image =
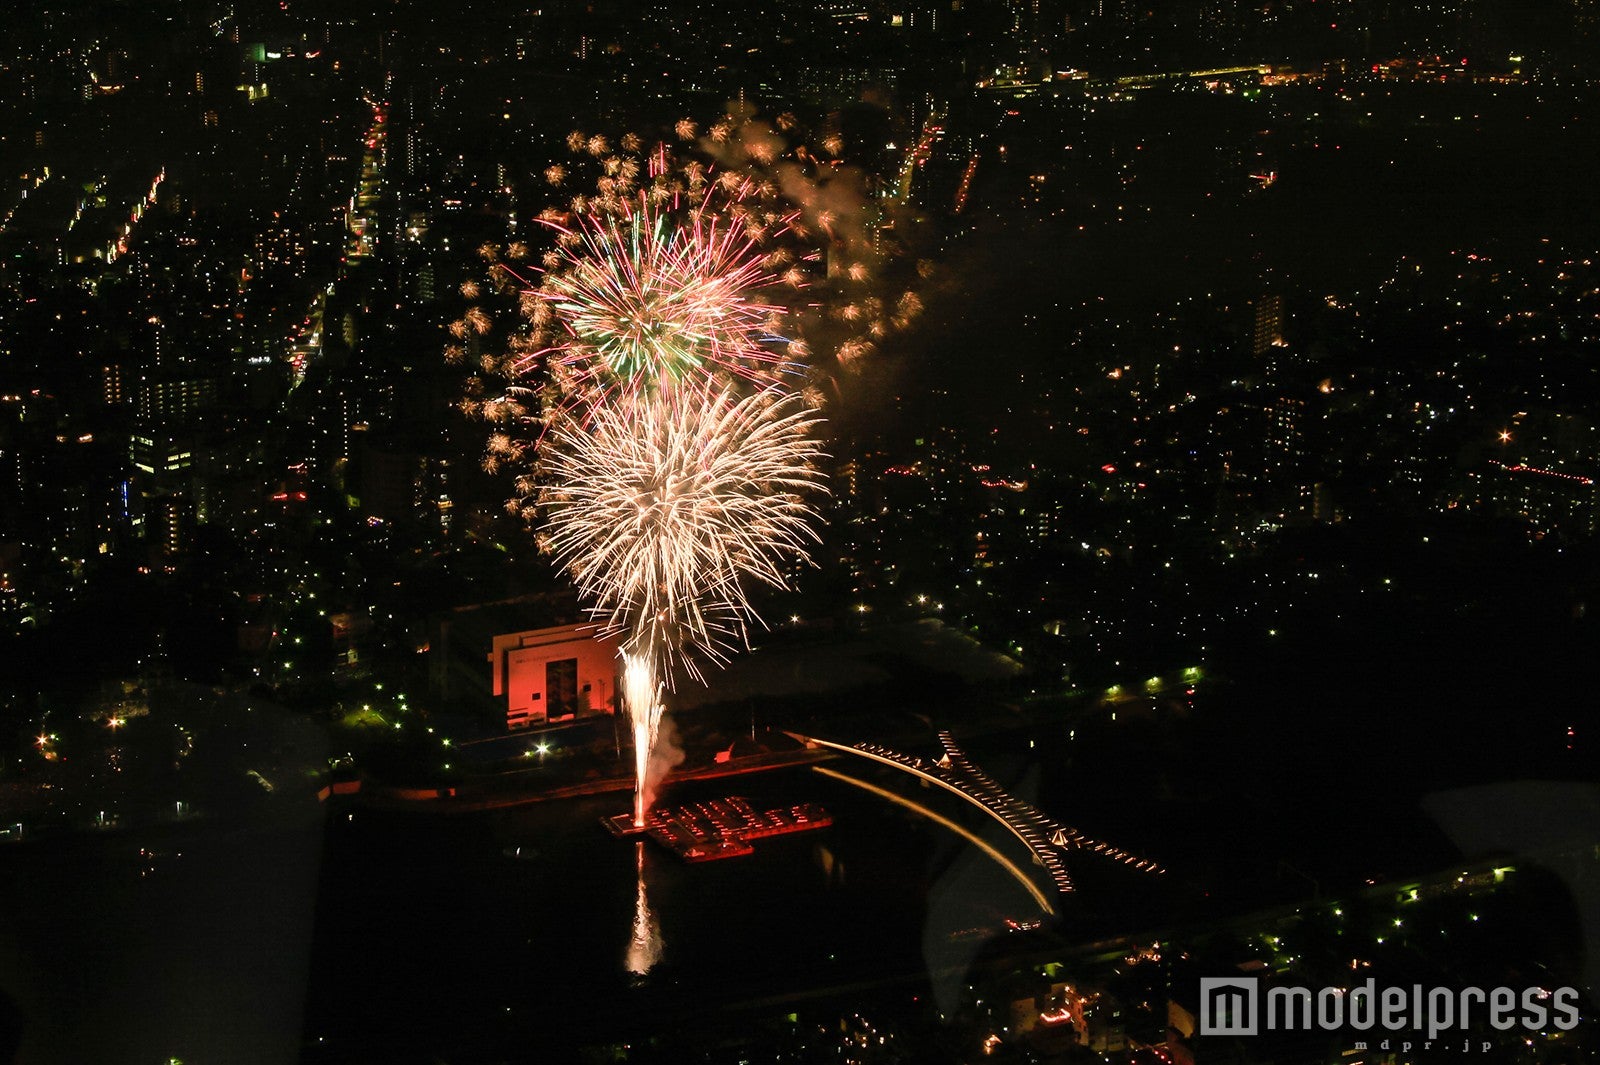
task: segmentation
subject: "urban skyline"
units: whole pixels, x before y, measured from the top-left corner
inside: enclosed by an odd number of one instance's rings
[[[1594,680],[1600,524],[1600,3],[1026,0],[377,4],[355,0],[22,2],[0,47],[0,862],[0,1062],[975,1061],[1354,1061],[1352,1032],[1204,1035],[1200,978],[1254,976],[1272,987],[1378,984],[1579,989],[1578,1027],[1508,1035],[1481,1019],[1456,1033],[1484,1060],[1574,1062],[1594,1057]],[[719,445],[728,458],[699,500],[752,532],[684,551],[665,599],[653,564],[592,545]],[[618,661],[650,631],[665,716],[638,742]],[[755,463],[739,434],[768,431],[757,391],[798,422]],[[615,451],[650,424],[669,442],[625,470]],[[1424,1061],[1426,1054],[1372,1043],[1365,1061]],[[611,496],[572,488],[615,474]]]

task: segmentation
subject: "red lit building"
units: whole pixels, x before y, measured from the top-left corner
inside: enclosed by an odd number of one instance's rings
[[[530,594],[455,607],[433,616],[425,630],[417,632],[417,652],[428,656],[430,692],[442,710],[479,721],[484,728],[519,730],[617,712],[618,640],[598,637],[601,626],[588,619],[572,594]]]
[[[492,673],[492,695],[504,700],[507,728],[513,730],[617,710],[617,680],[618,644],[615,638],[600,636],[598,624],[588,623],[538,629],[494,636],[489,657]]]

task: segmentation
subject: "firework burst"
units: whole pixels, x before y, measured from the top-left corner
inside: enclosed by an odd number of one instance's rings
[[[825,488],[817,463],[825,456],[813,433],[819,417],[800,400],[769,389],[741,398],[726,390],[671,389],[633,395],[593,407],[583,418],[564,420],[553,429],[542,471],[550,483],[544,494],[549,547],[595,615],[606,619],[610,631],[625,633],[624,655],[643,660],[650,673],[641,692],[658,682],[670,688],[678,670],[700,679],[700,662],[722,663],[747,641],[748,625],[758,620],[746,593],[750,582],[786,588],[785,563],[809,560],[808,549],[817,539],[809,497]]]
[[[727,662],[759,621],[748,595],[761,584],[783,589],[791,563],[805,563],[816,538],[810,499],[823,489],[817,410],[867,366],[883,339],[908,327],[922,309],[915,293],[887,298],[882,217],[865,176],[808,148],[794,116],[780,116],[775,126],[732,112],[702,127],[686,119],[673,128],[678,145],[573,130],[566,140],[572,158],[541,173],[551,194],[571,198],[536,215],[552,239],[512,251],[484,248],[491,285],[461,291],[466,300],[492,299],[522,320],[508,329],[471,310],[452,325],[451,359],[483,368],[462,401],[492,425],[485,467],[517,473],[512,513],[542,521],[541,542],[569,574],[588,610],[621,638],[622,702],[631,719],[636,759],[635,822],[642,826],[664,701],[675,680]],[[510,383],[500,398],[485,395],[497,375]],[[823,144],[824,154],[837,157],[843,145]]]
[[[526,426],[542,434],[546,417],[586,406],[610,391],[693,381],[720,385],[739,378],[763,387],[779,381],[833,401],[869,365],[860,356],[912,327],[922,307],[915,293],[893,294],[898,238],[886,240],[880,198],[871,195],[870,180],[852,167],[823,162],[794,115],[779,116],[772,125],[743,112],[729,114],[703,128],[685,119],[662,141],[629,133],[613,138],[575,129],[566,140],[572,156],[545,169],[543,181],[568,190],[566,204],[551,203],[535,215],[552,239],[505,254],[490,267],[495,303],[523,321],[486,335],[464,318],[454,326],[459,339],[478,334],[474,354],[497,347],[495,365],[484,372],[543,393]]]
[[[622,214],[585,214],[562,232],[578,238],[563,244],[537,296],[552,308],[564,334],[556,350],[577,381],[595,385],[658,387],[724,372],[765,384],[777,379],[785,363],[765,345],[777,340],[768,328],[782,308],[761,300],[758,293],[782,281],[768,269],[758,241],[762,236],[715,212],[696,208],[680,221],[642,195]]]

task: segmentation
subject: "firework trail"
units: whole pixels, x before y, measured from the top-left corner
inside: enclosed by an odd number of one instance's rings
[[[809,496],[824,489],[817,463],[824,455],[813,434],[819,418],[797,398],[770,388],[742,398],[725,390],[684,387],[618,393],[578,418],[562,421],[551,434],[543,471],[552,480],[544,494],[548,546],[609,632],[623,633],[623,699],[632,723],[636,766],[635,824],[643,824],[650,762],[660,727],[664,693],[679,670],[700,679],[700,658],[720,664],[747,641],[748,624],[760,621],[746,594],[747,581],[785,588],[784,562],[808,560],[808,547],[817,540]]]
[[[650,759],[658,738],[664,709],[662,686],[649,653],[639,654],[624,651],[622,656],[624,668],[622,683],[623,703],[632,724],[635,771],[634,824],[644,824]]]

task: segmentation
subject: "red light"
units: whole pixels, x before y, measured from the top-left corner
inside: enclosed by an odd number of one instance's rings
[[[1102,465],[1101,470],[1106,473],[1115,473],[1116,469],[1115,465],[1110,463]]]

